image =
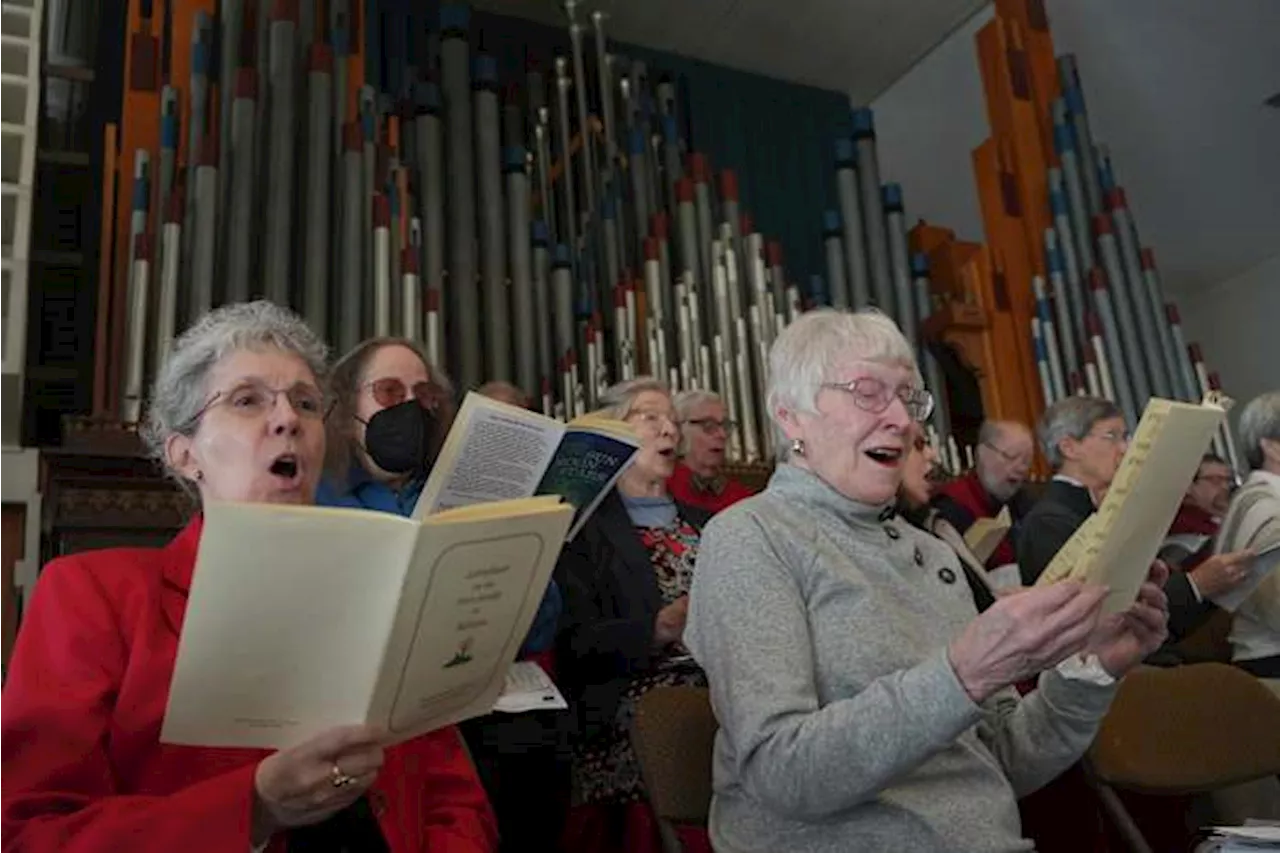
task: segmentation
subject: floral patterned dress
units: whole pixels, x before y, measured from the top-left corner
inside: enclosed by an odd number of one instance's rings
[[[671,644],[655,661],[649,671],[635,678],[621,701],[613,724],[606,732],[576,747],[574,757],[574,796],[577,803],[623,804],[642,800],[645,795],[637,760],[631,746],[629,734],[637,700],[647,691],[656,686],[707,686],[706,676],[682,644]],[[637,531],[648,553],[664,607],[689,593],[700,537],[696,528],[677,517],[671,524],[661,527],[638,527]]]

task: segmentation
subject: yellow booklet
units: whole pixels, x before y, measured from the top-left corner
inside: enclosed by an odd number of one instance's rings
[[[161,736],[162,742],[215,747],[287,748],[333,726],[365,723],[384,727],[394,743],[492,710],[546,589],[574,511],[555,495],[489,503],[436,514],[422,521],[364,510],[256,504],[212,503],[205,507],[205,519]]]
[[[1133,603],[1212,437],[1226,413],[1217,405],[1201,405],[1151,398],[1146,407],[1124,457],[1100,506],[1062,547],[1038,579],[1037,585],[1068,579],[1104,584],[1111,589],[1102,609],[1106,614],[1124,611]]]
[[[1012,526],[1012,520],[1007,504],[994,518],[979,518],[965,531],[964,540],[969,549],[981,564],[985,564],[1008,533]]]

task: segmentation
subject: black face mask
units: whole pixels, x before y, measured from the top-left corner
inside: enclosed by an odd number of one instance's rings
[[[365,449],[372,461],[382,470],[395,474],[421,474],[426,472],[434,460],[429,457],[438,426],[436,416],[413,398],[402,403],[382,410],[372,416],[366,424]]]

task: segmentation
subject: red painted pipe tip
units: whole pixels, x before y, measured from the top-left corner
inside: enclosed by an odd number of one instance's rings
[[[1193,342],[1188,345],[1188,349],[1193,363],[1203,363],[1203,354],[1200,346],[1197,342]]]
[[[1108,235],[1113,233],[1113,226],[1109,215],[1105,214],[1098,214],[1093,217],[1092,223],[1094,234],[1098,236]]]
[[[1085,389],[1085,384],[1082,377],[1078,371],[1071,371],[1070,375],[1069,382],[1074,392],[1078,392]]]
[[[171,189],[169,197],[166,202],[165,215],[164,220],[166,224],[173,223],[181,224],[184,220],[185,214],[185,193],[182,181],[185,177],[184,173],[179,173]]]
[[[309,72],[331,73],[333,69],[334,59],[332,48],[324,42],[314,42],[310,45],[308,57],[308,68]]]
[[[1141,265],[1144,270],[1152,270],[1156,268],[1156,264],[1153,250],[1149,248],[1141,248],[1140,253]]]
[[[344,151],[361,153],[363,149],[363,134],[359,122],[355,121],[351,121],[344,124],[343,138]]]
[[[1091,340],[1085,340],[1083,348],[1083,359],[1086,364],[1092,364],[1096,366],[1096,355]],[[1092,336],[1092,330],[1090,330],[1090,336]]]
[[[754,223],[750,213],[742,213],[740,216],[740,233],[745,236],[754,233]]]
[[[1094,267],[1089,270],[1089,285],[1091,289],[1098,290],[1105,290],[1107,286],[1106,278],[1102,270],[1098,267]]]
[[[375,228],[385,227],[390,228],[390,207],[388,197],[383,193],[375,193],[373,200],[373,224]]]
[[[441,298],[439,289],[435,287],[426,288],[426,307],[428,312],[438,312],[440,307]]]
[[[707,183],[709,179],[709,168],[707,159],[704,154],[697,152],[690,152],[687,156],[689,173],[694,183]]]
[[[626,308],[626,299],[628,290],[625,282],[621,282],[614,287],[614,308]]]
[[[1215,371],[1210,371],[1207,375],[1208,383],[1211,390],[1221,390],[1221,384],[1219,374]]]
[[[657,240],[653,237],[646,237],[644,240],[643,250],[646,261],[652,260],[656,261],[660,259],[660,254]]]
[[[660,212],[651,215],[650,223],[651,233],[654,238],[659,241],[664,241],[668,239],[668,216],[664,213]]]
[[[1095,337],[1101,337],[1102,333],[1100,321],[1096,313],[1092,311],[1087,311],[1085,319],[1086,325],[1086,329],[1090,338]]]
[[[719,177],[719,190],[722,201],[736,201],[739,199],[738,186],[735,171],[727,169],[720,172]]]
[[[769,241],[766,245],[766,264],[770,267],[782,266],[782,247],[780,241]]]
[[[1114,210],[1118,208],[1127,208],[1127,198],[1123,188],[1116,187],[1107,193],[1106,202],[1106,206],[1108,210]]]
[[[1172,325],[1180,325],[1180,313],[1175,303],[1165,303],[1165,312],[1168,322]]]
[[[205,133],[205,135],[198,144],[197,161],[197,167],[218,167],[220,139],[217,132]]]
[[[152,255],[151,242],[148,235],[144,232],[137,234],[134,241],[134,250],[135,260],[151,260]]]
[[[241,67],[237,69],[236,76],[235,99],[257,100],[257,70],[251,67]]]
[[[269,20],[273,22],[282,21],[289,21],[297,23],[300,17],[298,0],[275,0],[272,4]]]
[[[694,199],[694,190],[693,181],[687,177],[682,177],[676,183],[675,188],[677,203],[682,203],[686,202],[693,203]]]
[[[416,247],[411,246],[407,246],[402,249],[401,266],[402,274],[409,274],[418,275],[420,266],[419,253]]]

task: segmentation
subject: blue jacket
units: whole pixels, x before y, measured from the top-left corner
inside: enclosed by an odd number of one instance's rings
[[[315,501],[316,505],[354,508],[393,513],[406,517],[410,515],[424,485],[424,480],[416,480],[397,492],[386,485],[371,478],[358,466],[353,468],[346,491],[339,491],[329,479],[322,480],[318,487]],[[544,594],[528,634],[520,651],[520,656],[549,650],[553,645],[562,608],[562,597],[558,586],[553,579]]]

